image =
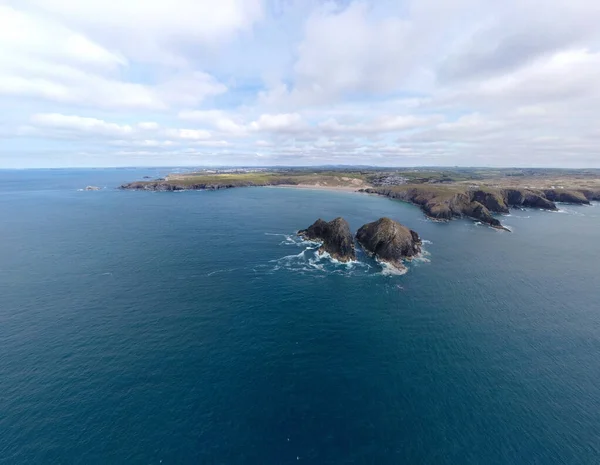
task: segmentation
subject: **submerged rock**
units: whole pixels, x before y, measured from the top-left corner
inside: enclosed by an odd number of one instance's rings
[[[368,252],[376,257],[380,260],[387,263],[396,268],[401,270],[405,269],[403,259],[407,258],[409,259],[417,255],[421,252],[421,246],[422,242],[418,234],[414,231],[388,218],[384,217],[375,222],[363,225],[358,231],[356,235],[357,240],[362,247]]]
[[[306,239],[322,242],[319,253],[327,252],[333,258],[342,262],[348,262],[356,259],[353,237],[351,233],[349,225],[345,219],[339,217],[329,222],[319,219],[307,229],[299,231],[298,235]]]

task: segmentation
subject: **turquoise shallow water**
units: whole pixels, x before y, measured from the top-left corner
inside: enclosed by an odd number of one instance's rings
[[[600,463],[600,363],[599,246],[600,207],[563,206],[563,212],[517,211],[503,221],[515,231],[505,234],[464,220],[443,224],[426,221],[418,208],[387,199],[356,194],[275,188],[238,189],[218,192],[151,193],[115,191],[120,182],[162,174],[162,170],[84,170],[0,171],[0,463],[399,464]],[[385,214],[402,222],[426,239],[427,260],[412,263],[406,276],[388,276],[366,256],[351,268],[318,259],[308,245],[299,243],[292,234],[320,217],[330,219],[342,215],[354,229]],[[106,187],[97,193],[77,191],[89,184]]]

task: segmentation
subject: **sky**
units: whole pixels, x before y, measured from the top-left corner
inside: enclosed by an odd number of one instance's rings
[[[350,164],[389,166],[600,167],[600,2],[592,0],[167,0],[0,0],[0,168],[139,166],[248,166]]]

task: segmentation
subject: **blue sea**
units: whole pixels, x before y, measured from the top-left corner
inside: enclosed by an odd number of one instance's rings
[[[427,220],[417,207],[384,198],[353,193],[279,188],[248,188],[209,192],[160,193],[120,191],[115,188],[123,182],[164,175],[169,169],[141,169],[0,171],[0,463],[13,464],[437,464],[600,464],[600,206],[562,206],[558,213],[521,209],[502,219],[514,232],[500,232],[467,220],[438,223]],[[417,231],[426,240],[424,257],[411,263],[403,276],[390,274],[361,253],[357,264],[344,265],[316,256],[314,245],[300,242],[293,234],[321,217],[328,220],[343,215],[354,229],[386,215]],[[89,184],[103,187],[97,192],[80,191]]]

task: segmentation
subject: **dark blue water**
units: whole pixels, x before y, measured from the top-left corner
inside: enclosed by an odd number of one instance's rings
[[[157,193],[115,191],[120,182],[163,174],[162,170],[0,171],[0,463],[156,464],[183,463],[224,464],[551,464],[600,462],[600,249],[599,245],[600,207],[564,207],[564,213],[520,211],[503,220],[515,230],[506,234],[464,220],[443,224],[426,221],[418,209],[395,201],[357,194],[269,188],[256,188],[211,192]],[[385,214],[418,231],[426,240],[427,259],[413,263],[405,276],[389,276],[365,256],[351,268],[319,259],[292,235],[319,217],[330,219],[342,214],[354,229]],[[77,191],[89,184],[106,187],[97,193]]]

